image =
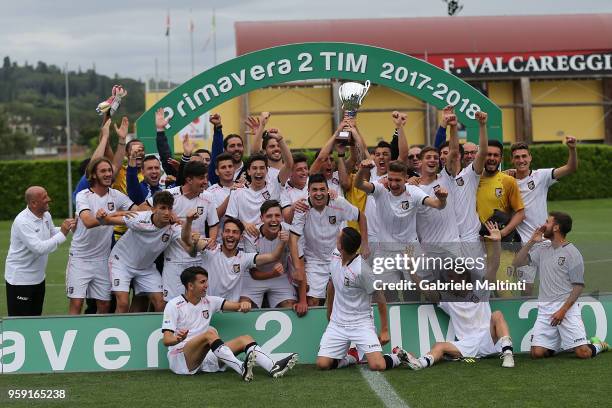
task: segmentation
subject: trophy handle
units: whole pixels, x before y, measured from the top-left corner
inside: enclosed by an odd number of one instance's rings
[[[361,105],[363,99],[367,93],[371,84],[370,80],[366,80],[364,85],[365,87],[359,99],[359,105]]]

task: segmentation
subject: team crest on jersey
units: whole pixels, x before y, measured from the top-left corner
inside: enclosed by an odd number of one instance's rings
[[[535,186],[535,182],[532,180],[530,181],[529,181],[527,185],[529,189],[530,190],[534,190]]]
[[[114,202],[108,202],[107,205],[108,210],[110,211],[114,211],[115,207],[115,206]]]
[[[502,192],[503,192],[502,188],[496,188],[495,190],[495,194],[497,198],[500,198],[502,196]]]
[[[234,264],[233,267],[233,272],[237,274],[240,273],[240,264]]]
[[[433,187],[434,192],[438,192],[436,191],[440,190],[441,186],[439,184]]]
[[[118,279],[114,279],[113,282],[114,286],[119,286],[120,282],[120,280]]]
[[[68,294],[73,294],[74,290],[74,286],[73,288],[72,286],[68,288]]]
[[[263,199],[269,200],[271,198],[271,194],[267,190],[263,192],[262,195],[265,198]]]
[[[164,233],[161,238],[162,242],[167,242],[169,240],[170,236],[169,234],[165,233]]]
[[[348,277],[345,277],[344,280],[344,286],[348,286],[346,287],[350,286],[350,281]]]
[[[339,179],[335,177],[333,177],[331,181],[332,181],[333,184],[339,185]]]
[[[166,296],[167,298],[168,292],[165,288],[163,291],[163,295],[165,298]]]
[[[204,211],[204,210],[203,206],[198,206],[197,209],[197,214],[199,215],[203,215]]]
[[[464,179],[461,177],[460,177],[456,179],[456,184],[459,186],[463,186],[464,184]]]
[[[559,257],[558,260],[558,264],[559,266],[563,266],[565,263],[566,258],[564,257]]]
[[[409,208],[409,201],[402,201],[401,204],[401,208],[404,210],[408,210]]]
[[[329,223],[333,225],[336,224],[336,216],[329,216]]]
[[[202,312],[202,316],[204,319],[208,319],[209,317],[209,311],[207,310],[203,310]]]

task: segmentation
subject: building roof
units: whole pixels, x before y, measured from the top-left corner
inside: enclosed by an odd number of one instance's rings
[[[447,17],[325,20],[277,21],[235,22],[236,42],[236,54],[241,55],[254,51],[286,44],[308,42],[349,42],[376,46],[397,51],[417,57],[428,55],[549,52],[553,51],[612,50],[612,14],[575,14],[566,15]]]

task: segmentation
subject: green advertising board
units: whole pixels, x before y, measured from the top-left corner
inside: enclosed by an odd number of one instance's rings
[[[196,118],[224,102],[254,90],[286,82],[316,79],[339,79],[365,82],[367,80],[422,100],[440,109],[450,104],[455,106],[456,115],[466,127],[468,140],[478,141],[478,125],[474,115],[481,110],[488,113],[488,138],[502,140],[502,114],[500,109],[481,92],[457,77],[422,60],[389,49],[357,44],[333,42],[292,44],[270,48],[243,55],[216,66],[198,75],[174,89],[142,115],[136,122],[137,135],[144,143],[147,150],[154,151],[156,133],[154,115],[157,108],[163,108],[168,120],[167,135],[173,136]]]
[[[165,348],[161,342],[161,313],[146,314],[90,316],[24,318],[8,318],[0,321],[0,369],[2,373],[88,372],[115,370],[167,369],[168,365]],[[301,363],[314,363],[320,340],[327,324],[325,308],[314,308],[304,318],[298,318],[291,310],[259,310],[248,313],[218,313],[213,320],[213,325],[226,340],[245,334],[252,335],[265,351],[275,359],[283,357],[290,352],[299,352]],[[448,316],[432,304],[389,304],[388,309],[391,342],[384,348],[388,353],[392,345],[399,345],[418,354],[423,354],[437,341],[449,341],[455,338],[448,324]],[[502,311],[511,329],[515,350],[525,352],[529,350],[531,332],[537,313],[537,302],[514,299],[491,301],[491,309]],[[612,316],[612,295],[601,295],[597,297],[585,296],[578,301],[588,336],[596,335],[604,340],[610,327],[608,315]]]

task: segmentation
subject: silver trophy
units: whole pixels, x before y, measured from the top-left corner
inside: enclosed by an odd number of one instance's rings
[[[342,103],[342,107],[348,115],[348,116],[352,118],[356,117],[358,108],[360,107],[364,98],[368,91],[371,84],[369,80],[366,80],[364,85],[354,82],[349,82],[342,84],[339,88],[339,98]],[[342,130],[339,134],[337,138],[348,139],[351,132]]]

